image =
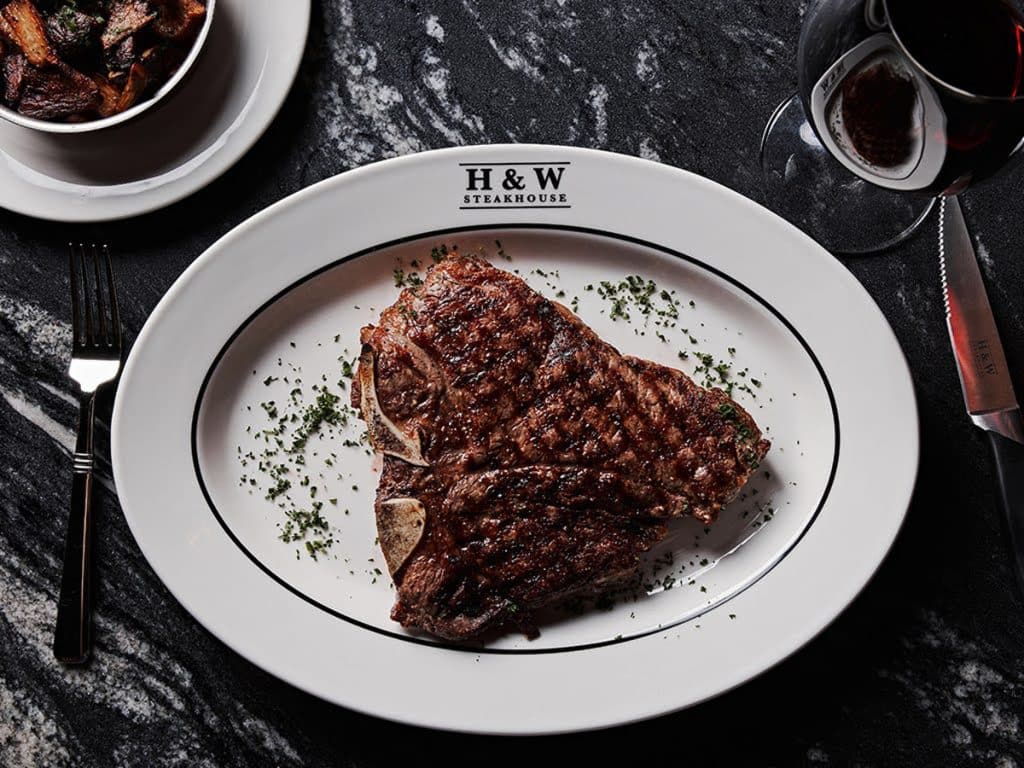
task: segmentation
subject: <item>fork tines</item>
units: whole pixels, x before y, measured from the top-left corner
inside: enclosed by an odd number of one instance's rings
[[[101,246],[69,243],[69,254],[71,282],[73,347],[77,351],[92,349],[117,349],[120,345],[120,324],[109,249],[105,244]]]

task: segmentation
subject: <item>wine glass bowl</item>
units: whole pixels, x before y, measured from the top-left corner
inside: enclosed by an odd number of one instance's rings
[[[956,194],[1001,168],[1020,147],[1024,138],[1024,15],[1010,0],[818,0],[806,13],[797,53],[798,98],[773,117],[762,143],[762,159],[769,188],[769,204],[837,252],[869,252],[905,239],[917,228],[937,196]],[[818,199],[832,199],[832,211],[809,211],[806,188]],[[872,223],[870,233],[856,226],[856,221]]]
[[[852,172],[883,188],[932,194],[953,194],[1000,168],[1018,148],[1024,135],[1024,99],[1020,98],[1024,52],[1020,47],[1024,21],[1012,6],[1002,0],[825,0],[812,9],[802,31],[798,55],[800,96],[815,133],[832,154]]]

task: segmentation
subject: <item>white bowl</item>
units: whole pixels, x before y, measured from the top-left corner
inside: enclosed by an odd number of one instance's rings
[[[124,123],[145,112],[159,102],[179,84],[186,76],[199,55],[208,37],[214,15],[216,0],[206,0],[206,15],[201,28],[187,56],[173,76],[151,97],[124,111],[111,116],[80,123],[67,123],[27,117],[10,108],[0,104],[0,117],[25,128],[53,134],[80,134],[98,131]]]

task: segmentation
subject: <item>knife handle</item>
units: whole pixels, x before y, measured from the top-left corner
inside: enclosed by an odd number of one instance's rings
[[[1007,526],[1011,548],[1015,563],[1014,567],[1018,584],[1024,596],[1024,445],[994,432],[988,432],[995,455],[998,476],[1001,489],[1002,506]]]

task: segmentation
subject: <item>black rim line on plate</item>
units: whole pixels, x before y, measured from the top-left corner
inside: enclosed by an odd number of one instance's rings
[[[208,507],[232,542],[265,574],[292,594],[330,615],[360,628],[400,641],[442,649],[479,654],[506,655],[537,655],[583,651],[632,641],[663,632],[690,622],[720,608],[761,581],[791,553],[815,523],[831,492],[837,472],[840,452],[840,419],[832,386],[817,356],[800,333],[775,307],[754,291],[722,271],[686,254],[639,238],[598,229],[566,225],[527,223],[498,223],[457,227],[424,232],[384,242],[342,257],[304,276],[281,290],[255,310],[230,336],[212,362],[199,389],[192,419],[191,442],[194,473]],[[832,465],[824,491],[812,515],[795,540],[753,581],[720,601],[684,618],[646,630],[606,640],[575,645],[533,649],[490,648],[480,645],[450,643],[401,633],[367,623],[322,604],[279,577],[246,548],[226,523],[216,506],[203,479],[198,455],[197,438],[200,410],[208,386],[220,362],[234,342],[259,315],[291,291],[324,273],[341,265],[380,250],[435,237],[489,230],[549,230],[599,236],[649,248],[695,265],[741,290],[769,311],[796,339],[812,361],[822,380],[833,414],[835,445]]]

